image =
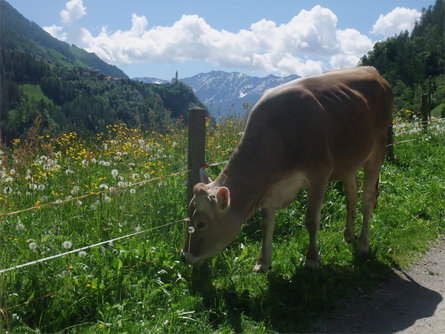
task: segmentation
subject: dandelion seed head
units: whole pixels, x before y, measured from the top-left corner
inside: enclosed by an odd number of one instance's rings
[[[74,186],[72,190],[71,189],[71,194],[74,195],[78,193],[80,189],[79,186]]]
[[[62,245],[65,249],[70,249],[72,246],[72,242],[70,241],[64,241]]]
[[[85,258],[87,254],[85,251],[81,251],[77,254],[79,254],[79,257],[84,258]]]
[[[111,173],[113,177],[113,178],[117,178],[117,177],[119,173],[117,169],[113,169],[111,172]]]
[[[31,250],[36,251],[37,247],[37,244],[34,242],[30,242],[28,245]]]
[[[19,222],[16,226],[16,230],[21,231],[25,229],[25,226],[21,223]]]
[[[131,194],[135,194],[136,192],[136,191],[133,187],[130,191]]]

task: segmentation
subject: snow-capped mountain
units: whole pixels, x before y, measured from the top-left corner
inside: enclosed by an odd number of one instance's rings
[[[229,73],[221,71],[213,71],[208,73],[202,73],[189,78],[179,79],[184,83],[190,86],[193,90],[195,94],[208,108],[212,115],[226,115],[230,113],[241,113],[245,110],[245,106],[252,108],[265,90],[285,83],[295,79],[300,78],[296,75],[285,77],[279,77],[271,75],[262,78],[256,77],[252,77],[242,73],[236,72]]]
[[[279,77],[271,75],[264,77],[253,77],[242,73],[236,72],[231,73],[220,71],[213,71],[208,73],[201,73],[189,78],[179,79],[182,83],[189,85],[193,90],[196,96],[206,105],[213,116],[225,115],[233,113],[238,114],[243,113],[246,107],[251,109],[265,90],[285,83],[300,77],[295,75],[284,77]],[[164,84],[170,81],[153,78],[134,78],[133,79],[147,83]]]

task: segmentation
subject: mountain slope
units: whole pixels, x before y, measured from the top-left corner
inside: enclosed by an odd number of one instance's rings
[[[279,77],[271,75],[262,78],[247,76],[246,74],[235,72],[229,73],[221,71],[211,71],[213,72],[199,74],[189,78],[182,79],[181,82],[191,86],[194,92],[209,108],[213,114],[219,114],[224,115],[230,112],[240,113],[247,107],[252,107],[258,100],[265,90],[299,78],[295,75],[286,77]]]
[[[171,124],[171,117],[187,120],[187,111],[189,107],[202,104],[197,98],[190,87],[178,82],[165,85],[151,85],[131,80],[118,68],[105,63],[96,56],[74,46],[70,46],[53,38],[37,25],[29,21],[3,0],[0,0],[1,11],[0,34],[0,140],[9,142],[15,138],[26,138],[28,131],[33,127],[39,127],[39,131],[56,135],[62,131],[75,131],[82,134],[89,135],[105,131],[107,125],[112,124],[124,123],[131,127],[138,127],[144,130],[166,130]]]
[[[4,0],[0,0],[0,43],[1,47],[13,47],[21,49],[27,52],[32,52],[42,57],[51,62],[62,63],[66,65],[89,67],[93,67],[99,70],[105,75],[118,78],[129,78],[125,73],[115,66],[108,64],[103,61],[93,53],[89,53],[84,50],[58,40],[42,29],[35,23],[28,20],[8,3]]]

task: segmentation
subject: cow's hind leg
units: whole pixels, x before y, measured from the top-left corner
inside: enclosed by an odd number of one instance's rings
[[[320,225],[320,220],[321,210],[323,202],[326,189],[327,182],[318,182],[314,183],[311,183],[308,190],[308,206],[306,212],[305,220],[305,224],[309,234],[309,247],[306,256],[306,267],[310,269],[318,269],[319,263],[319,258],[316,235]]]
[[[275,209],[266,208],[262,210],[262,231],[263,239],[262,248],[256,264],[254,267],[253,271],[257,273],[262,272],[266,272],[270,269],[271,265],[272,253],[272,242],[273,234],[275,223]]]
[[[354,226],[356,215],[356,206],[358,198],[358,180],[355,172],[343,180],[344,184],[344,189],[346,194],[347,214],[346,227],[344,231],[344,241],[349,243],[353,242],[356,238],[355,226]]]
[[[383,163],[385,152],[385,139],[383,138],[379,147],[365,164],[364,167],[363,195],[362,202],[362,210],[363,218],[362,229],[357,246],[357,250],[361,253],[368,253],[369,249],[369,242],[368,229],[369,223],[372,213],[376,207],[378,194],[378,189],[379,177],[382,163]]]

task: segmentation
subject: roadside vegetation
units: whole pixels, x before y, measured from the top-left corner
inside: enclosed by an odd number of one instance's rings
[[[331,185],[324,202],[319,243],[321,254],[321,270],[309,273],[304,267],[304,256],[308,243],[307,233],[303,225],[306,197],[303,191],[290,207],[278,212],[274,240],[273,269],[266,275],[251,273],[260,247],[261,235],[258,214],[248,221],[235,241],[227,249],[196,270],[179,262],[179,251],[182,246],[186,214],[186,173],[164,178],[159,177],[186,170],[186,135],[184,129],[174,129],[167,133],[131,129],[122,124],[109,126],[93,140],[84,141],[74,131],[55,137],[32,135],[1,149],[0,215],[50,203],[55,204],[0,217],[0,262],[3,269],[137,232],[143,233],[26,267],[0,273],[0,328],[13,331],[72,332],[270,332],[303,331],[317,317],[334,308],[339,299],[354,290],[366,289],[389,276],[392,266],[407,266],[445,230],[445,124],[443,119],[433,119],[425,129],[415,117],[410,121],[400,118],[395,120],[396,161],[384,163],[381,175],[379,202],[370,226],[371,255],[366,258],[356,258],[353,246],[342,242],[346,213],[345,198],[340,184]],[[244,126],[242,120],[228,119],[207,127],[207,159],[210,164],[227,160],[236,146]],[[215,178],[224,165],[209,167],[209,173]],[[356,220],[359,229],[361,215]]]

